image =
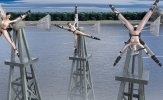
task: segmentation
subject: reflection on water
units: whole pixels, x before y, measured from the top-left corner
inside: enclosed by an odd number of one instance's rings
[[[27,36],[30,48],[34,57],[39,57],[39,61],[36,65],[35,70],[37,77],[38,83],[42,96],[42,100],[66,100],[70,73],[71,65],[71,61],[67,58],[72,55],[73,51],[73,37],[72,33],[69,33],[60,29],[53,27],[51,31],[46,31],[37,29],[33,26],[28,26],[26,29]],[[117,54],[122,47],[124,42],[128,39],[128,34],[124,27],[120,25],[102,25],[101,29],[101,33],[92,34],[99,37],[103,40],[99,41],[92,40],[87,38],[86,40],[88,53],[90,53],[94,56],[89,60],[91,69],[94,86],[96,100],[108,100],[108,98],[112,98],[112,100],[116,100],[118,93],[119,86],[119,82],[115,81],[114,78],[117,73],[121,72],[123,65],[124,59],[121,60],[117,67],[113,68],[112,64]],[[163,96],[162,94],[163,92],[163,78],[161,77],[163,74],[163,69],[159,67],[150,59],[144,59],[144,63],[145,69],[150,71],[150,80],[149,85],[145,87],[146,95],[146,100],[162,100]],[[0,100],[6,100],[7,98],[8,77],[9,71],[9,66],[4,65],[4,60],[10,57],[10,47],[4,38],[5,37],[1,37],[0,42],[0,74]],[[163,45],[162,47],[163,39],[163,29],[161,28],[161,37],[155,37],[149,34],[148,31],[143,31],[142,38],[148,45],[156,54],[156,55],[163,56]],[[163,62],[163,58],[159,58],[161,62]],[[90,24],[85,27],[90,28]]]

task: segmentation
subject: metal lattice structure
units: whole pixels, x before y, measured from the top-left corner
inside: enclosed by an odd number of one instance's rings
[[[37,84],[35,75],[34,70],[34,65],[33,65],[37,60],[38,62],[38,58],[33,58],[31,57],[27,41],[26,36],[26,34],[24,28],[25,26],[23,22],[19,22],[14,28],[13,42],[14,41],[18,46],[18,50],[20,55],[19,59],[15,54],[13,49],[11,52],[11,59],[5,61],[5,64],[10,66],[9,79],[8,96],[8,100],[41,100],[40,94],[39,91]]]
[[[157,7],[159,0],[155,0],[151,7],[150,7],[148,11],[142,20],[139,24],[134,26],[112,5],[109,5],[111,9],[116,15],[120,21],[124,24],[129,31],[129,34],[130,38],[127,42],[126,41],[124,46],[119,53],[113,65],[114,67],[119,62],[122,57],[122,56],[127,50],[127,54],[125,63],[124,67],[123,72],[122,74],[115,77],[116,80],[121,81],[120,87],[119,90],[118,99],[116,100],[134,100],[136,99],[141,100],[145,100],[145,96],[144,85],[147,85],[148,83],[149,77],[149,73],[145,72],[144,73],[142,54],[142,50],[144,50],[147,55],[157,64],[161,67],[162,65],[161,63],[155,55],[150,49],[147,45],[141,38],[141,33],[144,27],[147,23],[154,11]],[[155,29],[153,30],[158,32],[156,33],[159,33],[159,29]],[[155,23],[158,25],[160,24]]]
[[[144,71],[143,65],[142,52],[143,51],[139,51],[138,54],[133,54],[131,48],[128,48],[128,49],[127,53],[124,67],[123,72],[123,73],[115,77],[115,78],[117,81],[121,81],[119,91],[117,100],[145,100],[145,93],[144,86],[148,84],[149,78],[149,73],[148,71]]]
[[[91,73],[90,71],[88,59],[92,56],[91,55],[87,55],[86,45],[85,44],[85,40],[83,36],[79,36],[78,39],[78,45],[77,52],[76,54],[74,50],[74,54],[73,57],[69,57],[70,60],[72,60],[72,66],[70,79],[69,88],[68,96],[68,100],[94,100],[94,93],[92,81],[91,77]]]
[[[77,35],[77,48],[75,48],[73,57],[69,57],[70,60],[72,60],[72,65],[70,79],[69,87],[68,92],[68,100],[95,100],[94,95],[93,83],[92,82],[90,69],[88,60],[91,56],[92,55],[88,55],[87,52],[85,40],[84,36],[80,35]],[[77,6],[75,6],[75,27],[79,27],[78,19]]]
[[[155,36],[159,36],[160,32],[160,24],[161,16],[159,16],[155,21],[150,24],[150,33]]]
[[[41,19],[37,22],[37,28],[48,30],[52,29],[51,28],[51,16],[49,14],[47,15]]]

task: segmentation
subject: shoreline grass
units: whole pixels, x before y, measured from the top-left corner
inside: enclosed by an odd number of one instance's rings
[[[99,22],[101,23],[99,24],[122,24],[122,22],[118,20],[103,20],[99,21],[79,21],[80,24],[95,24]],[[52,26],[54,24],[63,24],[63,25],[68,23],[69,22],[74,22],[72,21],[51,21]],[[39,21],[24,21],[26,25],[29,25],[27,26],[32,25],[37,25],[37,22]],[[131,24],[139,24],[141,20],[130,20]],[[150,22],[147,23],[150,24]]]

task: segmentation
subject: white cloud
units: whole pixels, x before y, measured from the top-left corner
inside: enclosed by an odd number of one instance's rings
[[[133,5],[138,4],[143,5],[141,4],[146,4],[150,6],[153,2],[155,0],[22,0],[20,1],[15,1],[15,3],[18,2],[23,2],[27,4],[39,4],[37,5],[42,4],[48,4],[63,3],[72,3],[76,4],[81,3],[89,3],[93,4],[91,3],[98,4],[112,4],[116,6],[117,5]],[[163,0],[162,1],[160,0],[159,5],[159,6],[163,6]]]
[[[150,5],[152,4],[154,0],[21,0],[19,1],[15,1],[15,3],[19,2],[23,2],[29,4],[48,4],[63,3],[75,3],[73,4],[82,3],[87,3],[102,4],[107,4],[122,5],[127,5],[142,4],[146,4]],[[160,0],[159,5],[162,5],[163,7],[163,0]]]
[[[132,0],[22,0],[22,2],[28,3],[39,4],[54,3],[91,3],[104,4],[108,4],[106,3],[111,4],[119,4],[123,5],[138,4],[150,4],[154,1],[146,1]]]

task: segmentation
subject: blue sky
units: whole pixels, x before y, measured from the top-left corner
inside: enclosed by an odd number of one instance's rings
[[[0,0],[0,2],[3,6],[5,8],[8,10],[15,10],[12,8],[17,8],[18,10],[27,8],[28,9],[40,9],[47,8],[62,7],[62,8],[71,7],[78,3],[79,7],[86,8],[91,8],[89,7],[93,8],[91,9],[98,8],[102,10],[104,8],[108,8],[108,4],[114,4],[116,7],[121,8],[125,8],[125,10],[129,9],[134,8],[140,9],[147,8],[153,3],[153,0]],[[159,5],[159,7],[163,8],[163,0],[160,0]]]

